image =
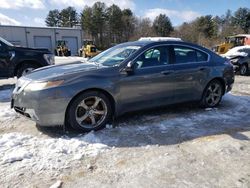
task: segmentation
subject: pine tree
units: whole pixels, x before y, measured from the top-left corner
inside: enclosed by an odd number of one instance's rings
[[[53,9],[55,10],[50,10],[46,18],[45,22],[47,26],[52,27],[59,27],[60,25],[60,13],[58,9]]]
[[[78,23],[78,16],[75,8],[71,7],[69,7],[64,9],[60,12],[61,22],[61,26],[64,27],[72,27]]]
[[[169,36],[172,31],[174,30],[171,22],[169,18],[164,14],[160,14],[160,15],[156,17],[153,23],[153,27],[157,35],[160,36],[164,37]]]

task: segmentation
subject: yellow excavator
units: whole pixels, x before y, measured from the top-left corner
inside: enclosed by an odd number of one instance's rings
[[[67,42],[63,40],[58,40],[56,43],[55,55],[58,56],[71,56],[71,51],[66,44]]]
[[[89,58],[93,57],[99,53],[101,52],[97,50],[96,46],[92,40],[84,40],[83,43],[83,45],[81,49],[79,49],[79,56],[82,57]]]
[[[216,46],[212,48],[212,50],[219,54],[224,54],[230,49],[234,47],[239,46],[250,45],[250,34],[237,34],[239,35],[230,36],[226,37],[224,43],[217,45]]]

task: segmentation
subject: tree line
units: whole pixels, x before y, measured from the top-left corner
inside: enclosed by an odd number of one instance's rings
[[[85,6],[79,14],[74,7],[68,7],[61,10],[55,9],[49,11],[45,21],[46,25],[52,27],[68,27],[81,26],[84,32],[84,38],[89,39],[93,39],[99,48],[103,49],[119,43],[132,40],[136,40],[141,37],[156,36],[166,37],[167,36],[172,36],[179,37],[186,41],[196,43],[205,46],[210,47],[218,43],[223,41],[226,36],[242,33],[250,33],[250,9],[246,8],[240,8],[234,12],[228,10],[224,15],[218,16],[207,15],[201,16],[190,22],[185,22],[179,26],[173,27],[172,23],[169,17],[164,14],[159,14],[152,22],[150,18],[139,18],[135,16],[131,9],[125,9],[121,10],[118,6],[114,4],[108,7],[107,7],[105,3],[97,2],[92,6]]]

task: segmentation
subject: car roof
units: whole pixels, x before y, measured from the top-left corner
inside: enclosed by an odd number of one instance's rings
[[[186,45],[192,47],[204,49],[208,50],[208,49],[203,47],[196,44],[191,43],[183,41],[181,41],[175,40],[177,41],[172,40],[166,41],[168,40],[164,41],[154,41],[146,40],[143,40],[139,41],[135,41],[122,43],[117,46],[121,46],[119,45],[123,46],[124,44],[124,46],[128,45],[137,46],[142,46],[140,47],[149,46],[147,47],[158,45],[165,44],[169,44],[169,45],[173,44],[177,45],[175,44]]]

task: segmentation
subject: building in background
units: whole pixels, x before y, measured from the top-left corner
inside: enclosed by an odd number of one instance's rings
[[[77,28],[69,28],[47,27],[36,27],[14,26],[8,26],[0,25],[0,37],[1,37],[7,40],[13,44],[19,46],[35,48],[47,48],[51,51],[54,52],[54,50],[56,46],[56,41],[59,40],[63,40],[67,41],[67,45],[70,49],[72,55],[77,55],[78,53],[78,49],[81,48],[82,42],[82,30]]]

